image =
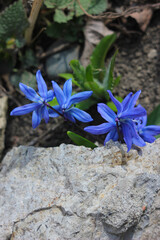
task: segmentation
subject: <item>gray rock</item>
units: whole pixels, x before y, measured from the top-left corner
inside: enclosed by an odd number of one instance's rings
[[[153,144],[149,144],[143,148],[140,156],[135,149],[126,154],[126,146],[116,143],[110,142],[104,147],[99,147],[93,150],[83,147],[62,144],[60,147],[50,148],[18,147],[11,150],[3,160],[0,175],[0,212],[0,239],[5,240],[10,237],[13,240],[40,240],[63,240],[67,239],[84,240],[130,240],[143,240],[147,239],[158,240],[160,231],[160,220],[159,216],[160,202],[160,153],[159,149],[160,143],[160,138]]]
[[[157,57],[157,50],[155,49],[151,49],[148,54],[149,55],[147,55],[149,59],[153,59],[153,58]]]
[[[6,119],[6,115],[8,107],[8,97],[6,96],[4,96],[0,98],[0,158],[1,160],[3,149],[4,151],[5,139],[5,130],[7,121]]]
[[[69,65],[70,61],[74,59],[79,59],[79,55],[80,47],[78,46],[73,46],[73,47],[60,52],[50,56],[51,57],[48,57],[45,64],[46,68],[46,72],[49,78],[52,78],[56,76],[61,73],[64,73],[71,72],[71,69]]]

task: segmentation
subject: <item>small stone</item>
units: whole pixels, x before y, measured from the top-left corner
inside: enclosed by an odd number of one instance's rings
[[[148,54],[149,55],[147,55],[149,59],[153,59],[153,58],[157,57],[157,50],[155,49],[151,49]]]
[[[71,72],[71,69],[69,65],[70,61],[74,59],[79,59],[79,56],[80,46],[75,46],[73,47],[68,49],[57,53],[48,57],[45,64],[46,70],[46,72],[49,78],[51,78],[51,79],[61,73],[64,73]]]

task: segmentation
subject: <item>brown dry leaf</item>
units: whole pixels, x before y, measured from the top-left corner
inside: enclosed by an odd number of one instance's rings
[[[145,31],[147,27],[150,22],[153,12],[151,8],[146,8],[140,12],[136,12],[129,15],[131,17],[135,19],[139,25],[140,29],[143,31]]]
[[[110,30],[106,27],[102,21],[89,20],[86,25],[84,29],[84,31],[85,39],[86,39],[91,43],[97,45],[101,39],[103,37],[114,33],[114,32]]]
[[[82,62],[83,66],[87,66],[89,63],[89,59],[92,52],[94,48],[94,45],[97,45],[103,37],[114,33],[114,32],[108,29],[102,21],[90,20],[89,19],[84,29],[85,41],[85,45],[81,58],[81,64]]]

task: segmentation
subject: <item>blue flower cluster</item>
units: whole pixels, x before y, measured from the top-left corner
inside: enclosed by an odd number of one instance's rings
[[[27,99],[31,100],[34,103],[23,105],[25,106],[18,107],[11,111],[10,115],[23,115],[28,113],[33,112],[32,117],[32,127],[35,128],[40,124],[41,120],[41,119],[45,118],[44,119],[47,124],[49,120],[49,117],[56,117],[60,115],[57,112],[64,116],[64,118],[69,120],[75,123],[76,119],[82,122],[89,122],[93,120],[89,114],[73,106],[75,105],[75,104],[87,99],[91,96],[93,92],[91,91],[86,91],[79,93],[75,94],[71,97],[72,91],[72,83],[71,79],[67,80],[64,85],[63,90],[60,88],[56,82],[52,81],[52,83],[54,91],[52,90],[47,91],[47,87],[45,82],[41,74],[40,70],[38,70],[36,74],[36,76],[38,87],[38,93],[32,88],[27,86],[27,85],[20,83],[19,86],[21,90],[25,95]],[[52,101],[54,97],[56,97],[59,104],[59,105],[52,107],[52,109],[47,108],[51,106],[47,103],[51,101]],[[56,111],[55,113],[54,109],[53,111],[54,108]]]
[[[104,134],[108,133],[105,139],[104,144],[110,140],[116,141],[121,140],[119,141],[124,141],[127,145],[129,151],[133,144],[141,147],[145,146],[147,142],[151,143],[155,141],[155,136],[160,134],[160,126],[151,125],[146,127],[147,119],[147,114],[145,109],[141,105],[135,106],[137,100],[141,92],[141,91],[136,92],[133,96],[132,92],[128,94],[121,103],[112,95],[111,91],[107,90],[111,99],[115,105],[117,109],[117,114],[113,111],[104,103],[99,103],[97,109],[101,116],[108,122],[95,126],[87,126],[84,130],[90,133],[99,135],[100,134]]]
[[[133,144],[141,147],[146,145],[145,141],[151,143],[155,141],[155,136],[160,134],[160,126],[151,125],[146,127],[147,119],[147,114],[145,109],[140,105],[135,107],[136,103],[141,91],[136,92],[133,96],[132,92],[128,94],[121,103],[112,95],[111,91],[107,90],[111,99],[115,105],[117,109],[117,114],[113,111],[104,103],[99,103],[97,109],[101,115],[107,122],[101,124],[97,126],[89,126],[83,129],[92,134],[107,134],[105,139],[104,144],[110,140],[117,141],[126,142],[129,151]],[[15,108],[9,115],[21,115],[33,112],[32,117],[32,127],[36,128],[40,123],[43,118],[47,124],[50,117],[57,117],[60,115],[64,117],[65,119],[75,123],[76,119],[82,122],[89,122],[93,120],[91,116],[86,112],[75,107],[76,104],[82,101],[88,99],[92,95],[93,91],[86,91],[78,93],[72,95],[72,80],[70,79],[66,81],[63,87],[63,91],[56,82],[52,81],[53,90],[47,90],[47,86],[41,74],[40,70],[37,70],[36,76],[38,87],[38,93],[32,88],[22,83],[19,84],[21,91],[25,94],[26,98],[34,102],[23,106]],[[52,107],[49,103],[53,100],[54,96],[57,99],[58,105]]]

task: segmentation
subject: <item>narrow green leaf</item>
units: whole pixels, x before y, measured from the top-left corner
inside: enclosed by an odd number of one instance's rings
[[[118,52],[118,50],[117,50],[112,57],[110,61],[105,75],[103,81],[103,85],[105,89],[106,90],[110,90],[112,91],[114,86],[114,82],[113,73],[115,63],[115,59]]]
[[[109,49],[116,39],[116,35],[114,33],[103,38],[100,42],[96,47],[93,52],[90,58],[91,62],[92,65],[94,69],[98,71],[99,70],[100,72],[94,76],[100,81],[102,81],[104,75],[103,71],[105,70],[105,58],[107,53]]]
[[[148,117],[147,121],[147,125],[160,125],[160,103],[152,112]]]
[[[93,70],[91,65],[88,65],[86,68],[86,80],[89,82],[93,82]]]
[[[86,79],[86,77],[85,68],[80,64],[78,60],[71,60],[70,63],[70,65],[73,71],[73,75],[76,82],[78,82],[78,83],[83,90],[84,87],[84,83]]]
[[[72,81],[76,86],[80,87],[80,86],[76,80],[74,79],[73,74],[69,73],[62,73],[57,75],[67,80],[70,79],[72,79]]]
[[[99,85],[101,84],[98,84],[95,80],[92,82],[93,81],[89,82],[85,82],[85,84],[84,85],[87,90],[92,90],[94,94],[95,95],[99,98],[104,98],[105,94],[104,88]]]
[[[91,97],[90,98],[81,102],[77,104],[76,103],[76,107],[83,110],[87,110],[88,109],[93,105],[97,103],[97,100]]]
[[[112,101],[108,101],[110,102],[107,102],[107,106],[111,108],[114,112],[117,112],[117,108],[116,107]],[[123,100],[121,97],[117,96],[114,97],[120,102],[124,101]]]
[[[59,105],[56,98],[57,97],[53,98],[53,100],[47,103],[51,106],[54,106]]]
[[[97,147],[97,145],[96,145],[92,142],[83,137],[79,135],[74,133],[75,132],[67,131],[67,134],[72,141],[77,145],[79,146],[83,146],[93,149]]]

